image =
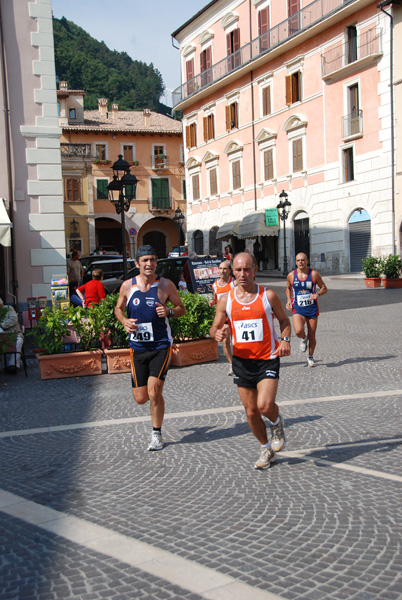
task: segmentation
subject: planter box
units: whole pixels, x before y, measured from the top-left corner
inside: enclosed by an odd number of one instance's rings
[[[70,352],[48,355],[37,355],[41,379],[50,379],[102,374],[102,350],[90,350],[92,351]]]
[[[211,339],[203,339],[199,340],[186,342],[176,344],[175,342],[172,347],[172,357],[170,366],[179,367],[218,360],[218,342]]]
[[[367,288],[377,288],[381,287],[381,277],[374,277],[372,278],[365,278],[365,284]]]
[[[383,287],[386,288],[394,288],[392,289],[398,288],[402,288],[402,278],[382,278]]]
[[[130,348],[105,348],[104,352],[106,356],[107,365],[108,373],[110,374],[130,372],[131,371]]]

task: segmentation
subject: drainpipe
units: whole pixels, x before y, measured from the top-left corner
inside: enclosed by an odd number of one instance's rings
[[[394,155],[395,153],[394,130],[394,99],[393,66],[393,16],[384,10],[384,7],[393,3],[392,0],[384,0],[383,2],[379,2],[377,6],[382,12],[390,18],[390,101],[391,123],[391,167],[392,171],[391,180],[391,201],[392,223],[392,249],[393,254],[396,254],[395,232],[395,179],[394,175],[395,169],[395,159]],[[401,4],[397,0],[396,4]]]
[[[257,199],[256,176],[256,163],[255,140],[255,115],[254,104],[253,69],[250,73],[251,95],[252,121],[252,138],[253,160],[253,176],[254,198],[254,210],[257,211]],[[250,52],[252,52],[252,48],[251,44],[252,40],[252,24],[251,19],[252,13],[251,0],[249,0],[249,17],[250,39]]]
[[[8,185],[8,190],[10,218],[11,223],[13,224],[13,208],[14,204],[12,171],[11,148],[11,140],[9,116],[8,93],[6,70],[5,52],[3,34],[3,24],[0,3],[0,48],[3,89],[3,98],[5,131],[6,162]],[[11,242],[12,264],[12,279],[13,293],[11,294],[15,300],[15,306],[18,307],[18,295],[17,297],[18,283],[16,277],[15,235],[13,226],[11,229]]]

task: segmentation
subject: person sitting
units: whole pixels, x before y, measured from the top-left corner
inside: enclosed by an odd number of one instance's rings
[[[18,320],[18,316],[13,307],[8,305],[4,306],[3,300],[0,297],[0,333],[9,334],[9,340],[10,338],[9,344],[11,347],[15,342],[16,351],[5,355],[5,370],[9,373],[14,373],[20,368],[22,347],[24,341],[24,337]]]
[[[184,293],[188,293],[187,284],[183,272],[181,272],[180,277],[180,279],[178,283],[178,287],[179,291],[183,291]]]
[[[83,306],[83,300],[78,296],[77,289],[79,285],[79,281],[73,280],[69,283],[69,288],[70,304],[74,305],[75,306]]]
[[[102,269],[94,269],[92,272],[92,280],[81,286],[76,289],[77,295],[82,301],[84,307],[89,307],[95,304],[99,304],[100,301],[106,297],[106,292],[104,286],[102,282],[104,273]]]

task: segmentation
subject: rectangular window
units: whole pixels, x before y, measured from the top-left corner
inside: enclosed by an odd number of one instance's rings
[[[133,146],[131,145],[124,145],[123,148],[123,157],[125,161],[129,162],[133,162],[134,160]]]
[[[212,69],[211,71],[212,63],[212,49],[210,46],[200,53],[200,59],[201,84],[203,86],[211,82],[212,78]]]
[[[169,185],[169,180],[166,178],[151,178],[152,192],[152,208],[157,209],[166,209],[170,208]]]
[[[103,161],[107,160],[106,159],[106,145],[104,144],[96,144],[95,147],[95,153],[96,159]]]
[[[268,86],[262,89],[262,112],[263,116],[267,116],[267,115],[271,114],[271,90],[270,86]]]
[[[197,144],[196,128],[196,124],[192,122],[192,124],[186,127],[186,147],[188,148],[195,147]]]
[[[359,88],[357,83],[348,87],[348,106],[350,122],[350,135],[354,135],[360,133],[359,107]]]
[[[231,104],[226,106],[226,130],[229,131],[234,128],[238,128],[238,104],[239,103],[235,102]]]
[[[296,15],[292,18],[289,18],[289,36],[297,32],[300,28],[299,23],[299,14],[295,14],[300,11],[300,0],[288,0],[288,16]]]
[[[240,30],[237,28],[232,31],[226,35],[227,55],[227,70],[230,71],[236,67],[240,66],[241,62],[240,47]]]
[[[76,119],[76,109],[74,108],[70,108],[69,111],[69,119],[73,120]]]
[[[263,158],[264,156],[264,180],[267,181],[273,179],[273,151],[274,150],[271,149],[264,151]]]
[[[258,31],[260,52],[262,52],[270,47],[269,30],[269,7],[261,9],[258,13]]]
[[[108,200],[108,192],[107,188],[108,184],[108,179],[96,179],[96,199],[99,200]]]
[[[192,196],[193,200],[199,200],[200,198],[200,187],[199,176],[198,174],[192,176]]]
[[[286,76],[286,104],[289,105],[298,101],[301,101],[301,71],[297,71],[290,75]]]
[[[186,62],[186,72],[187,90],[187,95],[193,94],[195,87],[194,77],[195,73],[194,62],[194,58],[191,59],[187,61]]]
[[[162,144],[161,146],[153,146],[153,162],[154,168],[165,168],[166,166],[166,161],[165,148]]]
[[[182,181],[182,195],[184,200],[188,199],[187,198],[186,184],[186,180],[184,178]]]
[[[215,115],[211,114],[206,117],[205,116],[203,120],[204,134],[204,141],[207,141],[214,138],[215,134],[214,129],[214,116]]]
[[[232,164],[232,172],[233,190],[238,189],[241,187],[241,181],[240,166],[240,162],[239,160],[237,161],[233,161]]]
[[[297,139],[292,142],[293,158],[293,172],[298,172],[303,170],[303,158],[302,145],[303,147],[302,141],[304,141],[301,138]]]
[[[354,180],[354,157],[353,146],[343,150],[343,170],[344,182],[346,182]]]
[[[347,64],[357,61],[357,30],[355,26],[348,26],[347,29]]]
[[[210,192],[210,196],[215,196],[218,194],[217,181],[217,168],[213,168],[209,170],[209,176]]]
[[[65,202],[81,202],[81,183],[80,179],[73,178],[65,179]]]

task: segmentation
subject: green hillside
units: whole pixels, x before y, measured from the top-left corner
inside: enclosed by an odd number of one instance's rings
[[[86,91],[84,109],[96,109],[98,97],[107,97],[110,103],[116,102],[119,106],[119,110],[136,110],[147,108],[162,113],[169,114],[171,109],[158,101],[164,90],[162,76],[152,63],[148,65],[140,61],[132,60],[126,52],[111,51],[103,42],[97,41],[81,28],[63,17],[61,19],[53,18],[56,74],[59,81],[67,81],[70,89],[82,89]]]

